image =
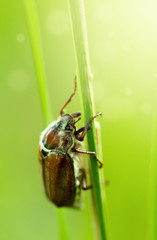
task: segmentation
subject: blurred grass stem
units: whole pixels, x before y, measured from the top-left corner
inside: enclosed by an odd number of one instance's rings
[[[42,109],[45,125],[46,127],[52,120],[52,114],[48,97],[48,93],[46,85],[46,80],[43,61],[42,52],[42,48],[40,38],[40,33],[37,14],[36,5],[34,0],[29,1],[27,0],[23,0],[26,18],[29,34],[31,45],[33,57],[36,73],[38,86],[40,97]],[[65,220],[65,214],[64,209],[58,209],[59,228],[60,238],[62,240],[67,240],[69,239]],[[53,235],[52,238],[53,240]]]
[[[148,199],[148,239],[151,240],[156,240],[157,238],[157,91],[156,93],[156,97],[155,102],[156,100],[155,108],[154,117],[153,115],[152,134],[151,155],[150,167],[149,174],[149,180]]]
[[[38,86],[40,97],[42,110],[44,118],[45,124],[46,125],[48,125],[52,120],[51,110],[48,98],[48,96],[46,84],[46,79],[45,75],[43,59],[42,54],[42,48],[40,38],[40,32],[39,27],[37,14],[36,5],[34,0],[29,1],[27,0],[23,0],[26,18],[29,34],[32,51],[35,68],[37,79]]]

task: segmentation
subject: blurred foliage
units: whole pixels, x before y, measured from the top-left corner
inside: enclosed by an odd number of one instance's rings
[[[147,226],[147,194],[151,139],[152,117],[154,106],[154,78],[157,72],[156,64],[157,60],[157,25],[156,4],[155,0],[135,1],[99,1],[85,1],[89,48],[92,68],[94,76],[93,80],[95,97],[96,111],[100,111],[104,114],[101,119],[102,139],[105,178],[111,183],[107,186],[107,194],[110,231],[113,240],[146,240]],[[0,198],[0,239],[7,240],[22,240],[59,239],[58,215],[57,210],[46,198],[44,194],[37,158],[37,151],[40,132],[44,128],[43,119],[29,39],[25,21],[22,0],[10,0],[1,2],[0,27],[0,74],[1,78],[0,85],[1,132],[0,136],[1,150],[0,187],[1,191]],[[43,55],[53,115],[57,119],[60,108],[73,89],[73,80],[76,68],[68,10],[67,1],[48,0],[44,1],[36,0],[40,23]],[[82,193],[84,209],[79,211],[71,209],[65,210],[67,228],[71,240],[94,239],[90,197],[90,191]],[[80,110],[78,94],[68,107],[69,113]]]

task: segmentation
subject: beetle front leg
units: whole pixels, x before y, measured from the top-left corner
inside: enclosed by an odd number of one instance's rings
[[[79,140],[79,135],[78,134],[84,131],[85,127],[81,127],[81,128],[74,132],[74,136],[75,135],[77,140]],[[90,125],[87,130],[90,130],[91,129]]]
[[[103,164],[96,156],[96,153],[95,152],[91,152],[77,149],[73,148],[72,147],[72,151],[75,152],[79,153],[92,155],[96,160],[99,164],[99,168],[102,168]]]
[[[82,189],[85,190],[91,189],[93,186],[91,185],[87,186],[87,182],[86,173],[84,169],[82,169],[84,168],[80,169],[82,173]]]
[[[79,136],[78,134],[77,139],[77,140],[82,141],[84,140],[85,134],[86,134],[88,129],[89,129],[90,125],[93,120],[94,119],[98,116],[103,114],[99,112],[99,113],[94,116],[89,120],[85,126],[81,135]]]

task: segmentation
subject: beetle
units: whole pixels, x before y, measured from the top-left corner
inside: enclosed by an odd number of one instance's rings
[[[60,111],[60,118],[56,122],[52,122],[41,134],[39,144],[39,149],[38,156],[42,171],[42,174],[45,192],[50,201],[54,203],[58,207],[79,207],[80,201],[80,195],[81,189],[86,190],[92,188],[92,186],[87,186],[86,179],[86,173],[84,167],[83,169],[81,154],[86,154],[93,155],[96,160],[99,164],[100,169],[102,167],[102,163],[98,159],[95,152],[85,151],[81,149],[81,144],[88,130],[90,130],[90,124],[100,113],[91,118],[84,127],[82,127],[77,130],[75,124],[81,119],[80,114],[82,113],[78,112],[72,114],[68,114],[63,111],[75,94],[77,86],[77,79],[75,75],[75,86],[73,92],[67,100],[62,107]]]

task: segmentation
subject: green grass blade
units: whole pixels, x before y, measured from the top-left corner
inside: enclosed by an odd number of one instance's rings
[[[37,13],[36,6],[34,0],[29,1],[27,0],[23,0],[26,18],[29,33],[32,50],[33,58],[35,66],[36,73],[41,103],[43,115],[45,123],[45,127],[46,126],[52,121],[52,114],[48,98],[48,93],[46,85],[46,81],[44,69],[43,59],[42,54],[42,50],[40,38],[40,33],[39,29]],[[64,209],[58,209],[59,230],[61,240],[67,240],[69,239],[65,220],[65,214]]]
[[[41,101],[41,105],[44,118],[45,124],[46,125],[52,121],[52,118],[50,105],[48,100],[48,96],[47,92],[45,75],[44,68],[42,53],[42,50],[40,38],[40,33],[39,29],[38,20],[37,14],[36,7],[34,0],[29,1],[27,0],[23,0],[26,18],[29,34],[33,57],[36,73],[38,86],[39,90],[40,97]]]
[[[87,36],[85,20],[84,4],[83,0],[69,0],[69,6],[71,18],[73,35],[77,64],[77,68],[79,81],[81,89],[81,96],[84,114],[84,119],[85,123],[89,121],[89,119],[93,117],[94,113],[93,112],[92,95],[93,97],[92,90],[92,85],[90,76],[91,76],[89,59],[87,39]],[[95,221],[97,224],[97,238],[104,240],[106,239],[106,235],[104,222],[103,211],[101,196],[98,169],[98,164],[92,156],[91,159],[91,174],[93,185],[93,207],[95,215]],[[87,137],[89,150],[93,151],[97,151],[95,139],[95,131],[92,123],[92,129],[88,132]]]
[[[148,211],[148,239],[151,240],[156,240],[157,238],[157,230],[156,232],[157,226],[157,113],[154,114],[153,123],[152,136],[151,155],[150,167],[149,176],[150,176],[149,183],[149,189],[148,194],[149,192]]]

